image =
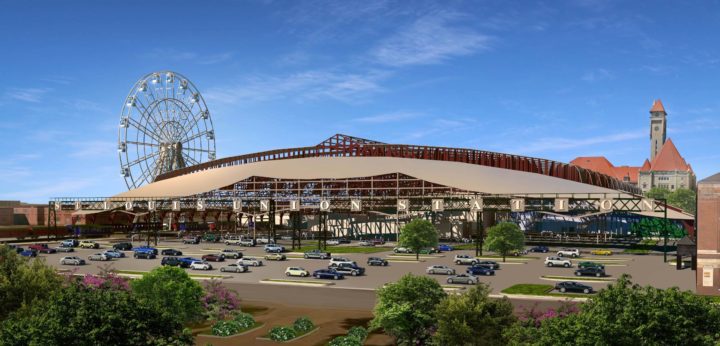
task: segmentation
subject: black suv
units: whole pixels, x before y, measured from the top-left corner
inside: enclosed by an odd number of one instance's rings
[[[161,261],[161,265],[175,266],[179,266],[181,265],[181,261],[176,257],[163,257]]]
[[[134,258],[139,259],[155,259],[156,257],[157,256],[153,253],[148,251],[146,252],[142,251],[144,252],[135,252],[134,254]]]
[[[367,264],[371,266],[386,266],[388,265],[388,261],[384,259],[377,257],[371,257],[367,259]]]
[[[578,282],[567,281],[565,282],[560,282],[555,285],[555,289],[563,293],[568,292],[581,292],[587,294],[593,293],[593,288],[590,286],[578,283]]]
[[[180,251],[175,249],[165,249],[161,251],[162,256],[163,255],[174,256],[181,256],[184,254]]]
[[[122,242],[113,245],[113,249],[120,251],[128,251],[132,249],[133,247],[131,243],[126,242]]]
[[[576,276],[591,276],[602,277],[606,276],[605,270],[603,268],[597,267],[584,267],[586,268],[581,268],[576,270],[575,273]]]
[[[329,267],[330,269],[334,269],[338,272],[345,274],[348,274],[352,276],[356,276],[363,275],[365,271],[365,268],[357,266],[355,263],[350,263],[344,262],[346,263],[338,263],[338,265],[334,267]]]

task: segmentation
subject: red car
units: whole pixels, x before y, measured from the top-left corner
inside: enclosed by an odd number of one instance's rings
[[[217,262],[224,261],[224,255],[220,254],[221,255],[215,254],[208,254],[201,257],[203,261],[210,261]]]
[[[377,239],[372,239],[369,241],[375,245],[383,245],[385,244],[385,240],[381,238],[375,238]]]
[[[46,253],[50,254],[51,253],[55,253],[56,251],[55,249],[49,248],[47,244],[34,244],[27,247],[30,248],[28,249],[34,250],[40,253]]]

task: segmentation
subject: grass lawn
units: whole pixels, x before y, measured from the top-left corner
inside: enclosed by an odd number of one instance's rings
[[[363,247],[341,246],[328,246],[326,251],[333,254],[342,253],[363,253],[367,254],[390,251],[393,249],[386,247]],[[289,250],[295,252],[305,252],[317,249],[317,246],[304,246],[297,250]]]
[[[651,251],[652,250],[644,249],[626,249],[622,251],[624,252],[622,253],[627,254],[645,255],[649,254]]]
[[[120,270],[116,270],[115,272],[119,274],[120,274],[143,275],[149,273],[148,271],[142,271]],[[214,278],[222,278],[226,276],[224,275],[201,274],[188,273],[189,276],[192,277]]]
[[[501,291],[501,293],[509,294],[530,295],[546,296],[567,297],[578,297],[587,298],[594,295],[594,294],[553,293],[551,293],[554,288],[554,285],[540,284],[516,284]]]
[[[573,280],[578,281],[589,281],[606,282],[615,281],[615,279],[611,278],[599,278],[595,277],[575,276],[563,276],[547,275],[543,275],[542,278],[553,279],[557,279],[573,281]]]

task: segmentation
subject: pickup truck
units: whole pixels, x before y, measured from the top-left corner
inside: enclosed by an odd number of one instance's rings
[[[560,266],[568,268],[572,266],[572,262],[570,260],[559,257],[547,257],[544,262],[544,263],[547,267],[551,267]]]
[[[331,253],[322,251],[317,249],[316,250],[312,250],[304,253],[304,258],[307,259],[311,259],[309,258],[316,259],[328,259],[331,257]]]
[[[575,258],[580,256],[580,251],[577,249],[564,248],[566,249],[562,249],[557,252],[557,256],[562,257],[571,257]]]
[[[330,266],[329,269],[334,269],[338,272],[345,274],[348,274],[352,276],[356,276],[363,275],[365,272],[365,268],[361,267],[360,268],[357,264],[344,262],[342,263],[338,263],[337,266]]]

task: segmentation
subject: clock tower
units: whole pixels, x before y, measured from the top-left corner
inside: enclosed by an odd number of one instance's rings
[[[654,102],[652,107],[650,110],[650,161],[652,162],[660,151],[666,140],[666,118],[667,114],[660,99],[659,99]]]

